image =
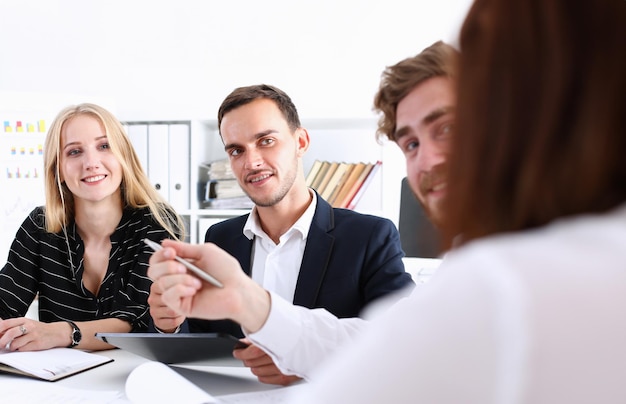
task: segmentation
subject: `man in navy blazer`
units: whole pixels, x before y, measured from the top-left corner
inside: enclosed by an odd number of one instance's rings
[[[400,245],[399,234],[391,221],[375,216],[359,214],[350,210],[334,208],[316,193],[317,205],[309,231],[293,300],[293,304],[310,308],[324,308],[338,317],[357,317],[366,305],[378,298],[399,290],[412,283],[410,275],[406,273],[401,259],[404,255]],[[249,214],[212,225],[206,233],[205,242],[213,242],[236,258],[245,272],[251,276],[253,240],[246,237],[243,230]],[[242,337],[240,326],[229,321],[213,321],[189,319],[189,331],[194,332],[225,332]]]
[[[308,132],[301,126],[297,111],[288,95],[273,86],[257,85],[237,88],[223,101],[218,113],[218,125],[233,172],[242,188],[255,204],[252,213],[213,225],[206,233],[205,241],[214,243],[235,257],[244,271],[269,291],[294,304],[310,308],[323,308],[338,317],[357,317],[370,302],[401,289],[407,294],[414,284],[402,262],[403,253],[397,229],[389,219],[362,214],[349,210],[333,208],[313,190],[307,188],[301,158],[308,149],[310,141]],[[155,327],[161,332],[224,332],[243,337],[240,326],[230,321],[186,320],[163,304],[159,285],[153,284],[148,302]],[[243,361],[263,383],[287,384],[298,378],[282,374],[267,354],[257,346],[236,351],[235,356]]]

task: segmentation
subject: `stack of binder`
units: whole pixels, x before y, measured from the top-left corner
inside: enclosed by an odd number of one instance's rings
[[[204,164],[207,169],[208,180],[206,184],[204,200],[201,204],[203,208],[226,209],[248,209],[253,208],[254,204],[241,188],[233,173],[228,159],[224,159]]]

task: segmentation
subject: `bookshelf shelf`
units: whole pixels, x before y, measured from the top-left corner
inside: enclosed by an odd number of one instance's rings
[[[316,160],[333,161],[351,163],[375,163],[380,160],[382,164],[356,206],[354,210],[364,213],[387,217],[397,225],[399,212],[400,188],[401,180],[404,176],[404,161],[396,146],[390,143],[379,144],[375,138],[376,120],[364,118],[350,119],[303,119],[302,124],[309,132],[312,144],[303,159],[303,168],[306,176]],[[188,197],[176,200],[175,208],[187,221],[188,241],[194,243],[203,242],[205,228],[218,221],[249,212],[249,209],[202,209],[201,191],[208,180],[205,163],[227,158],[218,130],[216,120],[189,120],[191,121],[126,122],[127,127],[138,124],[166,124],[186,125],[189,129],[187,144],[183,151],[179,150],[177,154],[168,156],[169,167],[178,167],[179,172],[186,172],[188,180],[181,187],[188,189]],[[149,160],[149,147],[131,137],[134,145],[145,159]]]

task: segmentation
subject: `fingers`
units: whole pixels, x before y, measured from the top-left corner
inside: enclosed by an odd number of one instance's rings
[[[197,289],[179,284],[174,284],[173,286],[166,289],[164,293],[160,296],[163,306],[159,307],[152,307],[150,310],[151,314],[155,320],[159,318],[173,318],[177,316],[189,316],[190,312],[190,302],[186,302],[193,298]]]
[[[286,386],[296,381],[302,380],[298,377],[293,375],[285,375],[273,364],[254,367],[250,367],[251,372],[255,375],[260,382],[267,384]]]
[[[163,299],[171,289],[176,287],[180,287],[184,289],[189,288],[193,289],[193,293],[202,287],[202,283],[199,279],[194,276],[186,274],[176,274],[164,276],[155,281],[155,283],[158,283],[157,287],[161,288],[162,292],[161,295]]]
[[[177,313],[171,309],[163,302],[162,295],[162,290],[157,283],[153,283],[151,287],[150,294],[148,298],[148,302],[150,313],[156,327],[165,332],[172,332],[184,321],[185,317]]]
[[[168,247],[154,253],[150,260],[150,266],[148,270],[148,276],[153,279],[148,300],[150,307],[150,313],[155,321],[155,325],[161,329],[176,328],[177,324],[173,327],[169,327],[165,324],[157,323],[160,318],[164,318],[171,325],[174,323],[170,319],[188,315],[188,310],[182,312],[183,300],[192,297],[202,286],[201,282],[196,278],[187,274],[184,265],[170,259],[176,256],[174,251]]]
[[[246,280],[249,278],[242,270],[236,258],[212,243],[207,243],[195,245],[165,239],[162,243],[163,248],[152,255],[149,262],[148,276],[155,281],[166,276],[178,274],[183,274],[187,272],[186,268],[179,262],[175,261],[175,258],[179,257],[191,262],[202,270],[216,278],[224,285],[235,284],[239,281]],[[166,285],[162,285],[163,289],[167,289]]]
[[[287,386],[297,381],[303,380],[301,378],[296,376],[290,375],[285,375],[279,372],[280,373],[268,375],[256,375],[258,380],[262,383],[276,385]]]
[[[201,261],[205,254],[207,254],[205,245],[202,244],[198,245],[194,245],[169,239],[165,239],[162,243],[163,249],[154,253],[151,258],[150,263],[151,265],[160,263],[161,262],[169,260],[174,260],[176,256],[183,258],[191,262]],[[182,272],[185,272],[183,268]]]
[[[198,310],[201,317],[207,316],[202,311],[203,305],[195,305],[194,301],[198,292],[202,289],[202,282],[194,276],[188,274],[186,268],[180,263],[173,259],[178,256],[194,262],[200,262],[206,245],[193,245],[167,240],[162,243],[163,248],[152,255],[149,262],[148,276],[153,280],[149,302],[152,308],[150,312],[158,328],[163,330],[174,329],[184,321],[184,317],[191,317],[194,309]],[[205,260],[210,261],[210,252]]]
[[[172,240],[164,240],[163,245],[163,250],[167,250],[171,247],[179,257],[186,259],[194,264],[204,271],[212,275],[223,283],[228,283],[234,277],[242,276],[241,268],[237,259],[219,247],[212,243],[207,243],[195,245],[171,241]]]
[[[170,248],[165,248],[156,252],[149,258],[149,267],[147,273],[150,278],[155,281],[164,276],[176,274],[184,274],[186,271],[185,267],[181,264],[175,261],[174,258],[176,255],[175,251]]]
[[[1,321],[0,330],[0,348],[11,351],[17,350],[29,343],[31,339],[28,335],[30,326],[26,318],[21,317]]]
[[[168,239],[165,239],[162,244],[165,250],[168,247],[173,249],[178,256],[185,258],[193,262],[194,261],[201,260],[203,256],[204,245],[202,244],[195,245]],[[169,259],[173,259],[172,255]]]
[[[241,360],[245,366],[250,368],[251,372],[256,376],[261,383],[271,384],[285,386],[302,379],[296,376],[283,374],[274,363],[271,357],[265,353],[262,349],[255,345],[251,344],[246,348],[238,349],[233,352],[234,357]]]
[[[163,248],[152,255],[149,264],[148,275],[153,281],[155,294],[154,299],[160,299],[158,303],[166,305],[178,315],[189,317],[208,319],[219,319],[230,318],[253,332],[265,321],[266,315],[257,316],[256,312],[269,309],[269,295],[242,270],[237,259],[212,243],[193,245],[164,239],[162,243]],[[218,279],[225,287],[216,288],[187,273],[187,269],[179,262],[175,260],[176,256],[185,259]],[[250,290],[255,292],[252,296]],[[160,314],[155,312],[155,317]]]
[[[164,302],[163,297],[163,293],[167,290],[162,287],[163,284],[167,287],[167,285],[174,281],[161,280],[160,282],[154,282],[151,286],[149,295],[147,301],[150,308],[151,313],[157,313],[163,317],[173,317],[177,315],[177,313],[170,309],[168,305]],[[175,285],[177,283],[171,283]]]
[[[195,262],[203,256],[203,245],[194,245],[167,239],[162,242],[163,249],[153,253],[150,258],[149,263],[148,276],[154,280],[166,275],[187,273],[187,271],[183,264],[174,261],[176,257],[184,258],[191,262]]]
[[[233,351],[233,356],[238,359],[244,361],[244,364],[249,367],[262,365],[266,364],[273,363],[271,358],[261,349],[257,346],[252,344],[247,347],[239,349]]]
[[[162,318],[166,321],[155,325],[160,328],[167,327],[166,324],[173,325],[172,317],[181,316],[189,317],[194,308],[193,301],[196,294],[202,287],[202,282],[194,276],[188,274],[186,268],[180,263],[173,259],[178,256],[194,262],[201,262],[203,255],[206,255],[205,262],[211,261],[211,248],[206,245],[192,245],[165,239],[162,244],[163,248],[152,255],[149,262],[148,275],[153,281],[148,304],[157,306],[153,311],[151,308],[151,314],[155,320]],[[158,310],[164,306],[168,306],[172,311]],[[218,248],[213,245],[213,249]]]

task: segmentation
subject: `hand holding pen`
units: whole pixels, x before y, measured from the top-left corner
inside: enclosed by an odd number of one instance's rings
[[[193,274],[201,279],[206,281],[215,286],[221,288],[223,287],[222,283],[209,274],[204,271],[183,258],[176,256],[174,259],[184,265]],[[148,239],[143,239],[144,243],[151,247],[154,251],[158,251],[163,248],[160,244]]]
[[[269,293],[248,276],[242,269],[237,259],[212,243],[196,245],[170,240],[165,240],[161,243],[165,250],[155,253],[150,259],[148,275],[162,292],[160,296],[162,302],[176,313],[189,317],[212,320],[221,319],[230,319],[237,322],[250,332],[254,332],[262,326],[268,317],[271,300]],[[217,278],[223,287],[215,287],[207,282],[202,282],[196,277],[185,274],[179,263],[178,257],[183,257],[193,260],[194,264],[211,273],[212,277]]]

